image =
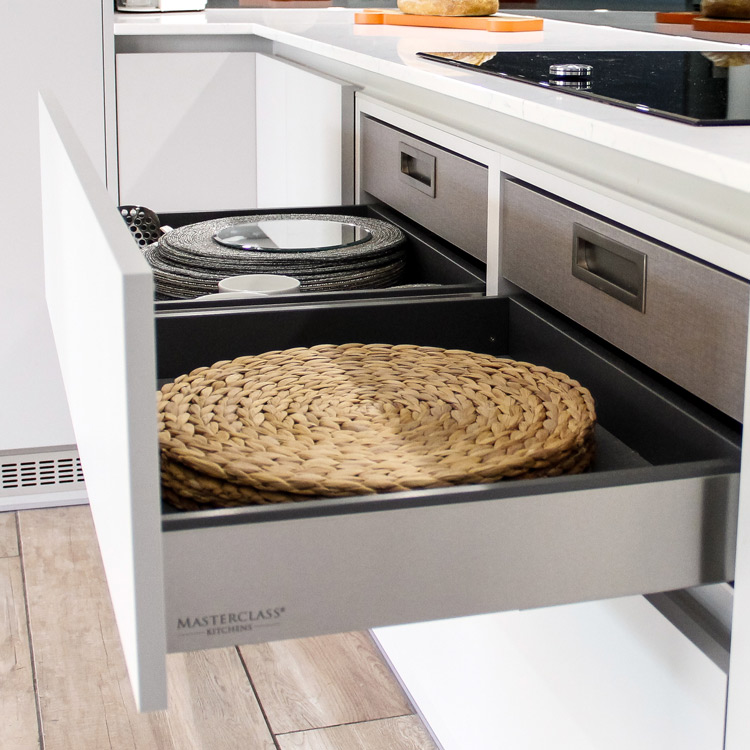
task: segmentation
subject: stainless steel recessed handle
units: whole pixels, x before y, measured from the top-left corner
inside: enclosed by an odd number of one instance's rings
[[[435,194],[436,172],[436,157],[400,141],[400,178],[402,182],[434,198]]]
[[[572,262],[572,272],[574,276],[641,312],[645,312],[647,268],[647,255],[576,223],[574,227]]]

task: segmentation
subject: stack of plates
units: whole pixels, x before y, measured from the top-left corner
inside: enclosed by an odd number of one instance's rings
[[[154,271],[157,297],[161,299],[188,299],[217,291],[217,283],[225,277],[255,273],[272,273],[292,276],[300,280],[302,291],[325,291],[388,287],[400,282],[405,264],[405,236],[399,228],[385,221],[363,217],[310,214],[259,214],[211,220],[174,229],[144,249],[144,255]],[[272,242],[257,226],[287,235],[292,221],[305,230],[290,244]],[[255,226],[255,234],[263,236],[267,242],[242,242],[242,232],[234,233],[234,228],[246,229]],[[321,242],[312,229],[322,228],[326,240]],[[342,238],[341,230],[354,230],[356,235]],[[304,240],[309,230],[309,246]]]
[[[563,374],[529,364],[472,352],[405,345],[347,344],[273,351],[200,368],[162,387],[158,399],[163,495],[174,507],[187,510],[365,494],[576,473],[586,470],[593,456],[595,412],[589,391]]]

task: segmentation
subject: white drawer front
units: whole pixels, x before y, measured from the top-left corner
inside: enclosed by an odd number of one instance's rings
[[[60,108],[53,102],[40,105],[45,265],[48,307],[106,575],[136,701],[143,711],[166,707],[166,688],[161,540],[159,532],[159,503],[158,452],[153,390],[154,352],[151,273]]]

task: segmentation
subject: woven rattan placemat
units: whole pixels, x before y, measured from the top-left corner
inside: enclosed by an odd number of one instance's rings
[[[593,452],[594,405],[589,391],[565,375],[546,368],[472,352],[406,345],[346,344],[275,351],[202,367],[163,386],[157,397],[164,486],[189,503],[219,506],[363,494],[581,472],[589,465]]]

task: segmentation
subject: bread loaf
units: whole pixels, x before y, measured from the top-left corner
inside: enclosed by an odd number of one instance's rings
[[[419,15],[452,16],[487,16],[498,12],[498,0],[397,0],[398,7],[403,13]]]
[[[714,18],[725,18],[750,19],[750,0],[702,0],[701,7],[701,15],[705,17]]]
[[[497,52],[460,52],[450,53],[445,52],[440,53],[440,57],[466,63],[472,65],[479,66],[492,59],[497,55]]]
[[[746,52],[702,52],[701,55],[707,58],[717,67],[725,68],[746,65],[750,65],[750,53]]]

